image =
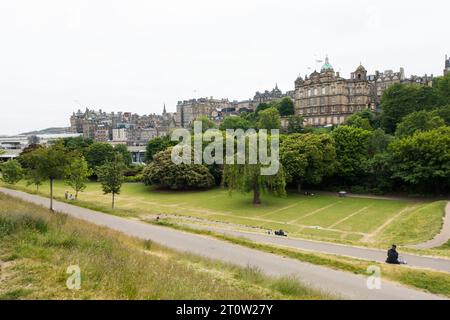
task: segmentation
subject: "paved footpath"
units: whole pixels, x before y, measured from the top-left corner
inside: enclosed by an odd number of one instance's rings
[[[385,262],[387,255],[387,249],[383,250],[370,248],[353,246],[324,242],[294,238],[282,237],[253,232],[239,231],[223,228],[207,226],[197,226],[189,223],[190,227],[208,230],[236,237],[242,237],[251,240],[255,242],[309,251],[338,255],[379,262]],[[432,269],[438,271],[450,272],[450,259],[422,256],[412,254],[400,253],[400,255],[408,262],[408,266],[422,268]]]
[[[387,281],[383,281],[380,289],[371,290],[367,289],[367,278],[362,276],[301,262],[297,260],[255,250],[225,242],[209,237],[192,234],[168,228],[153,225],[142,222],[115,216],[56,201],[54,205],[56,210],[65,214],[139,238],[155,242],[182,252],[188,252],[205,257],[220,260],[244,267],[249,266],[258,268],[267,275],[274,276],[296,276],[305,284],[315,289],[347,299],[388,299],[392,300],[409,299],[444,299],[440,296],[435,295]],[[0,192],[39,205],[47,206],[50,201],[46,198],[0,187]]]

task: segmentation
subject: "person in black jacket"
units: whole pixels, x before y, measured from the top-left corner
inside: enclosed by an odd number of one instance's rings
[[[400,261],[398,260],[399,256],[397,251],[396,250],[396,244],[392,245],[391,249],[388,250],[387,254],[387,258],[386,263],[393,264],[400,264]]]

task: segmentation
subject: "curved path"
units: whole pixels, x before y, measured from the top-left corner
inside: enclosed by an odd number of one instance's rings
[[[225,242],[212,238],[188,233],[164,227],[157,226],[138,221],[111,215],[60,202],[54,201],[55,210],[83,220],[121,232],[138,238],[151,240],[160,244],[183,252],[187,252],[245,267],[249,266],[256,267],[266,274],[273,276],[296,276],[304,283],[313,288],[348,299],[444,299],[440,296],[410,288],[394,283],[383,281],[380,289],[371,290],[367,289],[367,281],[366,277],[356,275],[306,263],[251,249]],[[49,199],[10,189],[0,188],[0,192],[39,205],[47,206]]]
[[[445,214],[443,218],[443,226],[439,234],[438,234],[432,239],[424,243],[409,246],[412,248],[421,249],[428,249],[438,247],[443,245],[450,241],[450,202],[448,202],[445,208]]]
[[[289,238],[272,235],[242,231],[237,231],[223,228],[206,226],[200,226],[188,225],[191,227],[208,230],[236,237],[242,237],[251,240],[255,242],[309,251],[343,256],[379,262],[385,262],[388,250],[384,250],[369,248],[338,244],[334,243],[300,239],[296,238]],[[399,253],[408,262],[408,266],[431,269],[438,271],[450,272],[450,259],[433,257],[422,256],[411,254]]]

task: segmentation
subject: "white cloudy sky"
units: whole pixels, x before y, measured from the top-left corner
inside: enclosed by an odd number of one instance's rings
[[[253,96],[254,91],[272,88],[276,81],[283,91],[293,89],[293,83],[298,74],[310,73],[316,67],[315,60],[329,54],[331,64],[346,77],[361,61],[369,71],[405,67],[407,74],[442,74],[445,52],[450,54],[448,16],[450,9],[450,2],[437,0],[420,1],[386,0],[369,1],[331,0],[302,1],[296,0],[162,0],[158,1],[142,0],[3,0],[0,4],[0,133],[10,134],[53,126],[67,126],[69,115],[79,104],[111,111],[128,111],[140,113],[161,113],[164,101],[169,111],[174,111],[178,100],[202,96],[227,97],[231,99],[245,99]]]

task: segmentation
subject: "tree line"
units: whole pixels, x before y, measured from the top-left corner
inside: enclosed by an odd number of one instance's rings
[[[336,191],[342,189],[358,192],[380,193],[397,192],[428,194],[448,194],[450,189],[450,74],[436,79],[432,87],[418,85],[394,84],[385,91],[381,99],[381,111],[375,112],[365,110],[349,117],[343,125],[327,128],[304,127],[302,118],[294,115],[293,101],[289,98],[267,104],[261,103],[255,111],[228,117],[218,126],[206,117],[198,119],[203,122],[203,129],[216,128],[225,133],[225,129],[241,129],[246,130],[250,128],[281,129],[281,117],[288,117],[288,124],[280,133],[280,158],[281,170],[274,176],[260,176],[258,165],[214,165],[192,164],[175,165],[171,160],[171,151],[176,142],[170,140],[169,136],[156,138],[148,142],[145,155],[146,167],[134,165],[125,145],[113,146],[81,137],[64,139],[49,147],[33,144],[24,150],[17,160],[12,160],[0,165],[3,181],[13,184],[22,179],[38,187],[46,180],[50,181],[51,194],[54,179],[63,179],[77,194],[85,189],[87,179],[100,180],[104,194],[112,194],[112,203],[114,207],[114,196],[120,192],[120,187],[124,181],[141,181],[148,185],[175,190],[188,189],[204,189],[222,185],[231,191],[236,190],[253,193],[253,203],[259,204],[261,192],[267,191],[283,196],[287,187],[300,191],[305,187]]]

